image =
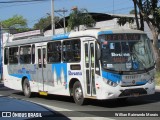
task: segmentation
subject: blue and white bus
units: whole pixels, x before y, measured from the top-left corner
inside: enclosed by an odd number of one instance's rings
[[[145,33],[141,31],[128,29],[93,29],[57,35],[49,37],[32,38],[12,41],[5,44],[4,49],[3,69],[4,85],[9,88],[17,90],[23,91],[25,96],[30,97],[35,92],[39,93],[42,95],[52,94],[69,96],[73,96],[75,103],[81,105],[85,102],[86,98],[102,100],[109,99],[126,98],[130,97],[154,94],[155,92],[155,82],[154,78],[155,70],[155,62],[150,41]]]

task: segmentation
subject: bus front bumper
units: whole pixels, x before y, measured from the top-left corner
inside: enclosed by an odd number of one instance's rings
[[[136,97],[146,95],[154,94],[155,92],[155,83],[146,83],[145,85],[139,86],[122,87],[120,86],[114,87],[110,87],[108,88],[108,85],[107,88],[109,89],[106,89],[105,88],[97,90],[97,99],[102,99],[100,100],[109,99],[123,98],[126,97]]]

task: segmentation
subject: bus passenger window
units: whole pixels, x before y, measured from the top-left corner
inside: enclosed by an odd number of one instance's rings
[[[8,64],[8,60],[9,54],[8,48],[5,48],[4,53],[4,63],[5,65]]]
[[[18,59],[19,55],[18,51],[18,47],[11,47],[13,48],[9,48],[9,63],[12,64],[18,64]]]
[[[28,46],[21,46],[20,49],[20,60],[19,58],[20,64],[30,64],[31,62],[31,45],[26,45]]]
[[[66,62],[79,62],[80,60],[80,40],[74,40],[76,39],[72,40],[68,40],[63,42],[63,61]]]
[[[47,61],[49,64],[57,62],[61,62],[61,42],[59,41],[57,42],[49,42],[47,45]]]
[[[36,63],[35,62],[35,45],[32,45],[32,64]]]
[[[43,48],[43,57],[42,55],[43,59],[43,67],[46,68],[47,61],[46,58],[46,48]]]

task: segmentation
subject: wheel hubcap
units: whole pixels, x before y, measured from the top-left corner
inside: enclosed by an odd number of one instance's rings
[[[25,88],[25,93],[28,94],[29,94],[29,87],[26,83]]]
[[[82,99],[83,95],[82,97],[82,92],[81,88],[76,88],[75,91],[75,96],[78,101]]]

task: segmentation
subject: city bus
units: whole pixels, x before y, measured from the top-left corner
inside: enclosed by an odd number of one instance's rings
[[[76,104],[81,105],[85,103],[88,98],[91,99],[103,100],[110,99],[119,99],[124,100],[129,97],[135,97],[153,94],[155,93],[155,80],[154,76],[155,72],[155,61],[151,41],[144,32],[138,30],[126,29],[104,29],[92,29],[81,31],[72,32],[64,34],[59,34],[51,36],[25,39],[6,42],[4,46],[3,71],[4,85],[9,88],[22,91],[26,97],[31,97],[34,93],[38,93],[41,95],[45,95],[52,94],[57,95],[72,96]]]

